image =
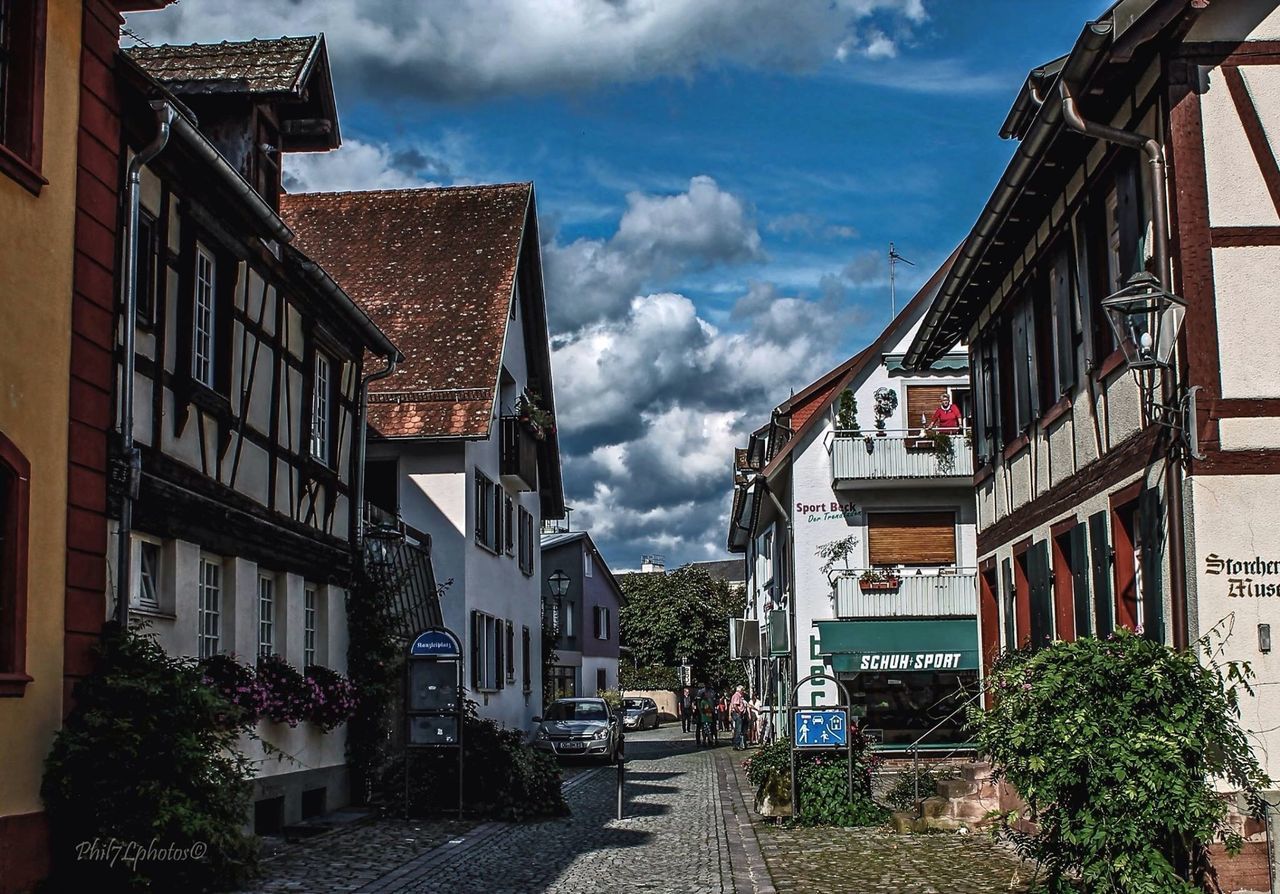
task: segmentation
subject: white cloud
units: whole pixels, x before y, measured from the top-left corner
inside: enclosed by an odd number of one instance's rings
[[[424,178],[386,143],[347,139],[341,148],[330,152],[310,153],[290,153],[285,156],[284,186],[291,193],[386,189],[432,186],[441,184]]]
[[[872,47],[888,25],[905,30],[927,19],[923,0],[466,0],[450,3],[415,0],[259,0],[252,3],[187,0],[162,12],[130,14],[128,26],[150,42],[191,42],[325,31],[332,44],[335,67],[380,90],[438,97],[453,97],[575,89],[661,77],[689,77],[701,70],[725,66],[808,71],[842,55],[847,42]]]

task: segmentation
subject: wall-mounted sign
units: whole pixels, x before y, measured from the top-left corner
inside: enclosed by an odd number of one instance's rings
[[[852,502],[842,502],[834,501],[813,503],[799,502],[795,503],[795,512],[797,516],[810,523],[828,521],[838,521],[851,522],[861,518],[862,510],[858,505]]]
[[[1227,590],[1226,595],[1231,598],[1269,598],[1280,597],[1280,560],[1269,560],[1259,557],[1241,560],[1211,553],[1205,557],[1205,574],[1215,576],[1226,575]]]
[[[409,654],[413,657],[460,658],[462,653],[459,641],[452,632],[441,628],[424,630],[415,639],[410,648]]]
[[[965,668],[964,652],[949,652],[931,653],[865,653],[860,656],[859,669],[865,671],[891,671],[900,670],[909,671],[956,670]]]

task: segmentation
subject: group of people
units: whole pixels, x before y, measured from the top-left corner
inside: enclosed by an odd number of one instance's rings
[[[737,686],[731,696],[719,694],[709,684],[699,688],[683,687],[678,698],[678,708],[683,732],[694,732],[698,746],[714,744],[720,731],[732,731],[734,750],[740,750],[767,743],[769,736],[769,718],[758,697],[750,697],[741,684]]]

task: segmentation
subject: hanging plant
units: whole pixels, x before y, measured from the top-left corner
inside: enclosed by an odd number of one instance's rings
[[[885,435],[886,420],[895,412],[898,406],[898,397],[896,391],[887,387],[879,387],[873,394],[875,402],[874,413],[876,422],[877,434],[882,437]]]
[[[930,442],[932,451],[937,462],[940,474],[948,475],[954,472],[956,459],[955,444],[952,436],[944,432],[935,431],[926,433],[925,438]]]
[[[215,689],[227,701],[239,708],[242,713],[241,721],[252,724],[265,715],[270,695],[256,676],[252,668],[237,661],[233,655],[217,654],[203,659],[198,663],[205,683]]]
[[[312,664],[305,669],[305,681],[310,691],[309,720],[326,733],[352,718],[358,706],[357,690],[351,680],[330,668]]]
[[[535,390],[526,390],[517,398],[515,412],[520,421],[538,441],[545,439],[546,435],[556,431],[554,414],[542,406],[541,395]]]
[[[258,659],[257,680],[267,694],[263,716],[273,722],[282,723],[295,727],[310,716],[312,701],[312,690],[302,675],[279,655],[266,655]]]

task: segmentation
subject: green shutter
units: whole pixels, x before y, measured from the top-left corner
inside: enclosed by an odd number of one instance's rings
[[[1011,560],[1007,558],[1002,561],[1002,587],[1001,603],[1004,614],[1005,650],[1012,652],[1018,648],[1016,626],[1016,593],[1014,584]]]
[[[1044,540],[1033,544],[1028,552],[1027,562],[1030,597],[1031,645],[1037,650],[1053,640],[1053,605],[1049,574],[1049,562],[1048,541]]]
[[[1144,636],[1158,642],[1164,642],[1164,627],[1162,575],[1162,557],[1164,545],[1163,515],[1158,491],[1149,487],[1142,492],[1139,505],[1143,593],[1143,614]]]
[[[1094,600],[1097,635],[1104,638],[1113,631],[1113,608],[1111,604],[1111,560],[1106,511],[1102,510],[1089,517],[1089,538],[1091,542],[1091,563],[1094,588]]]
[[[1077,638],[1091,635],[1091,628],[1089,604],[1089,570],[1087,540],[1087,530],[1085,524],[1078,524],[1070,530],[1068,537],[1071,560],[1076,631]]]

